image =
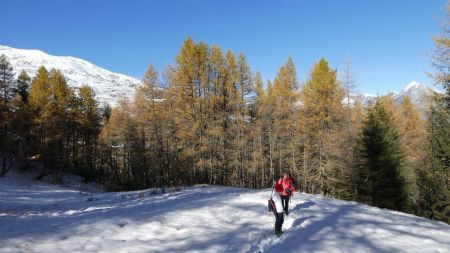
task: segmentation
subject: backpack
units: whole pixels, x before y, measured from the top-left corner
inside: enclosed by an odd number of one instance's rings
[[[274,212],[276,215],[277,211],[276,206],[274,200],[272,198],[275,186],[275,183],[277,182],[274,181],[271,194],[270,197],[270,199],[268,201],[268,212]]]
[[[268,212],[272,212],[276,213],[276,208],[275,203],[271,197],[268,201]]]

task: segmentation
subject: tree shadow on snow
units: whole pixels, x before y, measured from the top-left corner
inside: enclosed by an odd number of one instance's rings
[[[296,205],[292,210],[293,211],[297,211],[301,209],[305,209],[313,206],[317,204],[316,203],[311,201],[307,201]]]
[[[304,223],[307,220],[311,218],[315,218],[316,217],[312,215],[310,216],[299,218],[297,219],[293,222],[292,227],[297,227]]]
[[[394,238],[399,238],[406,235],[410,240],[433,240],[441,244],[446,244],[447,240],[436,240],[432,237],[418,231],[417,228],[426,228],[429,221],[423,218],[408,215],[387,210],[380,211],[379,209],[355,203],[347,203],[340,203],[342,204],[329,203],[317,214],[317,207],[313,210],[302,209],[302,217],[298,218],[293,222],[292,229],[287,231],[284,235],[282,243],[273,244],[267,248],[264,252],[305,252],[326,251],[373,252],[387,253],[394,252],[408,252],[408,249],[402,248],[405,245],[387,245],[382,242],[383,235],[376,232],[387,233]],[[436,224],[440,228],[435,228],[434,231],[450,232],[447,226]],[[306,219],[312,221],[303,227],[298,227],[305,223]],[[320,214],[326,214],[319,220]]]
[[[247,251],[256,252],[256,244],[266,233],[272,235],[272,230],[261,229],[261,224],[253,224],[244,219],[259,213],[263,219],[267,213],[267,205],[257,202],[233,201],[241,194],[259,193],[252,190],[215,187],[211,188],[197,188],[193,187],[184,191],[139,199],[120,199],[121,193],[99,194],[99,201],[86,202],[78,193],[66,194],[64,198],[76,198],[79,202],[73,202],[78,210],[69,205],[54,207],[50,204],[43,209],[47,211],[59,211],[60,216],[44,215],[28,220],[28,218],[19,219],[6,216],[2,225],[6,224],[10,227],[14,227],[15,231],[0,234],[0,241],[11,239],[25,239],[33,232],[36,241],[54,240],[59,235],[68,238],[84,231],[93,224],[117,224],[115,230],[127,229],[129,225],[138,227],[142,225],[157,223],[163,227],[169,225],[177,239],[180,243],[175,244],[170,240],[175,237],[159,238],[148,238],[145,243],[159,245],[162,252],[205,251],[218,252],[231,252],[244,251],[243,247],[250,247]],[[412,228],[431,226],[429,220],[388,211],[381,212],[377,209],[354,203],[324,201],[325,205],[320,201],[307,201],[294,206],[291,217],[295,218],[291,229],[287,230],[279,243],[268,245],[263,252],[313,252],[324,248],[332,249],[333,243],[339,243],[338,246],[349,251],[363,251],[387,253],[406,250],[381,244],[370,235],[370,229],[380,229],[389,232],[395,236],[408,235],[417,240],[434,238],[415,232]],[[210,218],[217,220],[224,227],[215,227],[211,224],[199,224],[193,232],[180,235],[178,231],[189,228],[182,224],[171,224],[170,217],[177,217],[180,211],[196,214],[198,210],[209,210]],[[230,208],[235,215],[223,215],[223,210],[213,210],[224,206]],[[449,231],[447,226],[436,223],[434,230]],[[64,215],[63,212],[72,210],[77,211],[72,215]],[[439,242],[445,244],[445,239]],[[194,216],[187,216],[187,220]],[[379,218],[375,221],[372,217]],[[250,239],[250,234],[255,237]],[[364,248],[353,248],[359,246]],[[42,230],[43,225],[46,229]]]

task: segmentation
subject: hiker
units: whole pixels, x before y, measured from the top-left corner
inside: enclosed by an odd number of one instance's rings
[[[282,204],[284,212],[287,215],[289,215],[289,213],[288,209],[290,197],[292,196],[295,190],[292,178],[285,172],[281,178],[276,183],[282,185],[283,189],[282,193],[281,194]]]
[[[283,191],[283,187],[281,184],[275,183],[274,188],[275,191],[272,194],[271,199],[273,202],[273,207],[272,209],[274,213],[276,219],[275,220],[275,233],[277,236],[281,236],[282,232],[282,227],[284,220],[284,216],[282,204],[281,194]]]

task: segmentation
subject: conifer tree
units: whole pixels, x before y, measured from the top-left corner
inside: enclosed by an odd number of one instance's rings
[[[163,183],[168,184],[170,176],[169,173],[170,170],[168,161],[170,158],[167,153],[167,143],[162,140],[166,139],[165,132],[166,112],[164,109],[164,101],[161,99],[162,93],[159,87],[158,73],[151,64],[147,70],[144,76],[142,85],[138,86],[135,94],[134,103],[134,111],[138,128],[138,134],[143,142],[142,147],[145,155],[142,159],[142,167],[145,180],[143,185],[154,185]]]
[[[17,92],[20,97],[22,102],[24,103],[28,103],[28,98],[30,85],[31,79],[28,75],[24,70],[22,70],[18,77],[17,82]]]
[[[351,193],[348,194],[351,196],[341,196],[342,198],[347,199],[356,199],[358,196],[359,170],[359,165],[363,164],[362,158],[361,158],[359,150],[362,145],[362,141],[361,136],[364,119],[366,111],[362,103],[357,99],[353,105],[351,116],[351,127],[353,132],[351,136],[351,143],[347,144],[353,146],[352,150],[351,148],[352,154],[346,162],[350,167],[347,174],[350,178],[351,186]],[[345,190],[348,190],[348,185],[343,186]],[[349,139],[346,140],[349,141]]]
[[[265,156],[266,156],[270,182],[273,182],[275,179],[276,152],[277,146],[277,132],[275,128],[276,95],[272,83],[268,79],[265,86],[267,86],[265,95],[262,98],[261,102],[262,126],[263,124],[262,133],[264,142],[263,144]]]
[[[251,85],[252,83],[250,67],[248,65],[244,54],[240,53],[238,58],[237,75],[236,85],[235,89],[238,94],[234,97],[235,103],[235,111],[234,115],[236,128],[235,142],[236,154],[235,158],[236,162],[238,180],[240,186],[244,186],[248,180],[246,180],[247,169],[251,166],[251,160],[250,156],[251,152],[249,149],[252,141],[252,137],[250,134],[250,126],[251,122],[248,122],[249,112],[247,104],[248,96],[253,90]],[[251,175],[254,176],[255,171],[253,169]]]
[[[15,74],[12,66],[5,55],[3,53],[0,57],[0,96],[2,117],[2,121],[7,119],[7,115],[9,112],[9,103],[13,96],[15,87],[15,83],[14,76]]]
[[[3,177],[7,171],[9,166],[7,166],[7,153],[12,151],[7,147],[11,147],[10,139],[8,133],[9,122],[11,118],[11,104],[10,104],[14,89],[14,72],[13,68],[4,54],[0,55],[0,122],[2,130],[0,142],[1,146],[2,158],[2,162],[0,176]]]
[[[47,101],[49,90],[49,74],[47,70],[44,66],[41,66],[38,70],[36,75],[32,80],[29,95],[29,102],[35,111],[34,112],[38,114],[42,111]]]
[[[399,136],[402,147],[405,153],[405,159],[403,173],[405,180],[405,190],[408,198],[407,200],[408,210],[417,214],[419,197],[418,198],[417,176],[418,170],[424,166],[424,162],[427,143],[426,140],[427,136],[425,123],[420,113],[411,102],[409,98],[406,97],[402,99],[399,109],[399,114],[400,120],[398,124]]]
[[[440,86],[444,89],[445,93],[441,95],[437,94],[433,96],[427,116],[428,120],[428,150],[426,160],[426,166],[419,170],[418,175],[420,198],[420,211],[422,215],[434,219],[441,220],[450,224],[450,122],[450,62],[448,61],[450,52],[449,26],[450,22],[450,3],[447,2],[445,8],[446,16],[444,17],[441,35],[433,38],[435,45],[435,50],[432,59],[432,64],[435,69],[435,73],[431,74],[436,84]]]
[[[47,162],[45,150],[44,141],[46,137],[44,126],[45,123],[40,116],[42,115],[50,93],[49,74],[47,70],[44,66],[41,66],[32,80],[29,95],[29,99],[30,111],[33,116],[32,119],[32,123],[31,134],[36,141],[36,147],[35,152],[33,155],[35,158],[40,157],[43,163],[43,171],[40,176],[44,176],[47,172]]]
[[[205,126],[205,106],[204,93],[208,78],[207,71],[207,47],[204,43],[195,44],[191,38],[187,38],[183,44],[179,53],[176,58],[176,64],[173,69],[172,78],[170,82],[169,93],[170,99],[173,99],[174,113],[174,123],[177,129],[176,136],[178,140],[178,146],[184,159],[189,160],[194,162],[192,174],[190,173],[192,182],[197,173],[204,173],[204,165],[205,155],[204,150]]]
[[[72,139],[69,131],[71,119],[76,106],[75,101],[75,96],[73,90],[69,87],[65,78],[59,70],[53,69],[49,74],[44,67],[41,67],[32,82],[29,97],[30,105],[34,115],[33,124],[34,122],[33,132],[38,142],[38,154],[42,157],[43,165],[43,170],[40,177],[45,176],[49,171],[53,174],[55,182],[59,181],[61,176],[61,169],[69,166],[74,157],[70,152],[68,143]]]
[[[67,144],[70,139],[69,130],[71,119],[69,118],[75,115],[72,113],[75,106],[75,98],[74,91],[68,86],[67,81],[63,74],[58,70],[52,69],[49,76],[49,91],[46,103],[44,107],[44,111],[39,115],[45,134],[44,145],[46,155],[46,159],[48,167],[51,171],[54,177],[54,182],[61,181],[61,169],[69,167],[71,164],[71,156],[69,147]]]
[[[303,104],[302,111],[304,118],[302,133],[304,142],[303,153],[304,160],[303,163],[304,171],[302,177],[309,182],[307,191],[312,192],[319,192],[325,195],[330,194],[337,195],[336,181],[341,179],[344,173],[343,169],[342,152],[341,146],[343,143],[342,128],[343,122],[343,108],[342,101],[345,94],[336,77],[336,71],[329,68],[328,63],[324,58],[317,62],[311,71],[310,78],[303,86],[301,92],[301,100]]]
[[[132,169],[132,160],[133,158],[129,152],[133,150],[133,142],[137,140],[137,131],[129,113],[131,110],[129,101],[125,98],[120,98],[118,106],[112,110],[109,119],[103,127],[100,134],[99,138],[101,153],[102,171],[107,177],[105,184],[108,188],[113,190],[126,189],[132,189],[134,175],[134,171]],[[137,179],[134,184],[138,183]]]
[[[418,177],[420,206],[421,214],[432,219],[441,220],[450,224],[450,191],[449,187],[450,175],[450,128],[449,115],[442,105],[442,101],[438,100],[439,104],[433,104],[428,115],[428,138],[429,146],[426,159],[426,166],[422,167],[418,172]]]
[[[29,91],[31,78],[27,75],[25,71],[22,71],[19,76],[17,80],[17,87],[16,94],[11,102],[14,112],[11,122],[11,126],[10,128],[16,135],[20,137],[20,144],[16,146],[18,155],[27,156],[31,156],[34,150],[34,146],[35,144],[32,138],[31,132],[32,122],[32,116],[28,102]]]
[[[297,172],[297,163],[298,156],[297,152],[298,148],[296,142],[298,130],[298,117],[297,112],[298,90],[298,84],[295,66],[291,58],[288,58],[285,64],[281,67],[274,80],[274,87],[276,99],[275,122],[275,128],[277,132],[277,143],[278,171],[281,176],[283,171],[289,171],[291,175]]]
[[[344,139],[343,148],[343,174],[337,182],[337,187],[339,190],[338,196],[344,199],[354,199],[356,194],[357,171],[356,171],[358,160],[358,152],[356,152],[360,143],[358,136],[361,129],[362,111],[362,103],[356,98],[353,95],[357,87],[355,75],[352,68],[351,61],[347,60],[342,72],[341,83],[345,93],[345,98],[343,101],[344,106],[343,117],[343,141]]]
[[[364,163],[360,169],[359,196],[360,200],[366,201],[375,206],[397,210],[404,210],[406,205],[405,186],[405,181],[402,174],[403,153],[398,135],[393,123],[392,116],[378,98],[375,104],[370,107],[363,126],[361,154],[364,159]]]
[[[95,97],[95,93],[93,89],[86,85],[79,88],[79,103],[77,119],[82,142],[81,149],[81,157],[74,158],[81,160],[79,173],[87,180],[94,180],[96,171],[95,161],[97,153],[97,140],[100,130],[100,112],[98,102]],[[73,136],[74,140],[75,136]]]
[[[236,146],[235,145],[237,129],[235,122],[236,122],[236,107],[238,104],[239,94],[237,88],[237,83],[238,79],[237,74],[237,65],[235,56],[229,49],[225,54],[225,69],[224,67],[225,75],[224,82],[219,91],[219,104],[220,126],[222,134],[220,149],[222,154],[221,165],[222,178],[220,181],[225,183],[232,184],[233,181],[239,181],[239,162],[237,158]]]
[[[255,91],[255,99],[251,106],[249,110],[249,114],[251,119],[251,124],[250,133],[252,141],[251,142],[251,171],[255,174],[254,179],[255,180],[254,187],[259,186],[263,187],[267,185],[268,180],[268,176],[266,170],[265,157],[263,145],[264,145],[263,127],[262,123],[263,121],[264,103],[264,91],[263,84],[261,76],[259,72],[257,72],[254,77],[253,84]],[[257,183],[257,176],[259,176],[261,181]]]

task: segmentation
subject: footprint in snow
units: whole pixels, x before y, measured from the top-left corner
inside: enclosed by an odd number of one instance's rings
[[[267,248],[274,244],[279,243],[282,239],[275,236],[273,229],[269,231],[264,231],[258,235],[260,236],[258,240],[256,240],[256,243],[252,245],[249,252],[256,252],[260,253],[264,252]]]

